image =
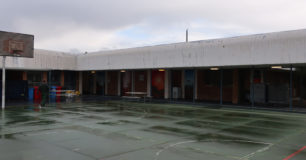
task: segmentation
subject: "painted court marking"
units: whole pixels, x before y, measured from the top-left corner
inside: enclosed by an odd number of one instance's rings
[[[202,141],[197,141],[193,140],[180,142],[172,144],[169,145],[165,147],[157,152],[156,152],[154,160],[158,160],[159,155],[163,152],[168,149],[179,145],[188,143],[203,142],[210,142],[214,141],[216,142],[220,141],[227,142],[237,142],[252,143],[268,145],[268,146],[255,151],[243,157],[239,158],[239,160],[243,160],[248,159],[252,157],[256,154],[262,152],[263,152],[271,148],[274,144],[270,143],[260,142],[253,141],[241,140],[223,140],[212,139],[208,140]],[[287,160],[289,159],[285,159],[283,160]],[[306,149],[306,146],[305,147]]]
[[[306,149],[306,146],[303,147],[294,153],[282,160],[288,160],[295,156],[301,152]]]

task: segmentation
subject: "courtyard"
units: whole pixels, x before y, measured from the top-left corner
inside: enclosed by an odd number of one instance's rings
[[[168,104],[115,101],[96,101],[78,101],[57,103],[41,108],[34,104],[11,106],[1,111],[0,136],[0,159],[7,160],[112,160],[213,160],[306,160],[306,150],[303,150],[306,145],[306,114],[257,110],[213,107],[178,104]]]

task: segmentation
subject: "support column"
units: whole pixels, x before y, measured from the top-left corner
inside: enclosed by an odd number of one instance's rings
[[[96,79],[96,75],[97,75],[95,71],[95,74],[93,76],[93,94],[96,95],[97,84]]]
[[[300,97],[300,104],[301,106],[305,103],[303,103],[304,99],[304,89],[303,80],[304,82],[303,78],[304,74],[303,76],[303,71],[302,74],[300,76],[300,83],[299,81],[300,85],[299,83]]]
[[[6,73],[5,66],[6,56],[3,56],[2,61],[2,110],[6,109],[5,108],[5,88],[6,86],[5,87],[6,82],[5,84],[6,79],[6,77],[5,79]]]
[[[151,89],[151,80],[152,82],[151,75],[151,70],[147,70],[147,94],[149,97],[152,96]]]
[[[78,91],[79,91],[79,74],[80,73],[76,72],[75,81],[76,82],[75,85],[75,90]],[[51,77],[50,74],[50,70],[49,73],[49,77]],[[49,79],[50,81],[50,78]],[[50,83],[50,82],[49,81],[49,83]]]
[[[135,92],[135,74],[134,70],[132,71],[131,72],[131,88],[132,92]]]
[[[193,103],[195,103],[195,99],[196,100],[195,98],[196,94],[196,87],[195,89],[196,85],[196,71],[194,68],[193,73]]]
[[[223,69],[220,69],[220,105],[224,104],[223,103]]]
[[[51,78],[52,80],[51,74],[51,70],[49,70],[48,73],[48,84],[50,92],[52,89],[52,85],[51,80],[52,82]],[[49,105],[51,103],[51,99],[49,96],[48,101],[49,99]]]
[[[119,96],[121,96],[121,73],[119,70],[118,75],[117,83],[118,87],[117,94]]]
[[[233,70],[233,77],[232,92],[232,103],[234,104],[238,104],[239,100],[239,73],[238,69],[234,69],[236,70]]]
[[[82,96],[83,92],[83,72],[81,71],[79,71],[79,92]]]
[[[165,70],[165,89],[164,87],[165,91],[164,94],[164,98],[167,99],[169,98],[169,70]]]
[[[169,77],[169,81],[168,79],[169,85],[168,89],[169,87],[169,97],[172,101],[173,97],[173,90],[172,77],[172,70],[169,69],[169,75],[168,73]]]
[[[48,71],[48,84],[50,88],[52,85],[52,80],[50,79],[52,79],[51,75],[51,71]]]
[[[250,99],[252,107],[254,107],[254,70],[252,67],[250,77],[250,86],[251,84],[250,89]]]
[[[108,73],[109,72],[105,71],[105,95],[108,95]]]
[[[194,85],[194,99],[197,100],[198,98],[198,71],[196,68],[194,71],[194,75],[195,79],[194,82],[195,80]]]
[[[64,83],[65,81],[64,71],[61,71],[61,83],[60,83],[62,87],[66,84]]]
[[[182,99],[185,99],[185,70],[182,70],[182,74],[180,75],[182,75],[182,79],[181,84],[182,82],[181,87],[182,85],[182,91],[181,89],[182,93]]]
[[[291,64],[290,66],[290,79],[289,94],[289,106],[291,111],[292,109],[292,99],[293,95],[292,97],[293,93],[293,69]]]
[[[22,78],[22,80],[27,80],[27,72],[25,71],[23,71]]]

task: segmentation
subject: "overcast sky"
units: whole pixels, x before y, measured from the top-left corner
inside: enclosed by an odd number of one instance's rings
[[[0,0],[0,30],[26,33],[35,35],[35,48],[78,53],[90,52],[104,50],[126,48],[169,43],[181,42],[185,41],[185,30],[189,27],[189,40],[191,41],[235,36],[278,31],[301,29],[306,28],[306,0],[190,0]]]

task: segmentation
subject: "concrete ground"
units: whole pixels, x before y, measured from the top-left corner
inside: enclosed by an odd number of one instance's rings
[[[148,104],[122,101],[86,102],[80,102],[59,103],[41,109],[31,105],[14,107],[10,107],[0,113],[0,160],[7,160],[306,160],[306,150],[302,147],[306,146],[306,115],[294,113],[236,109],[226,109],[222,108],[216,109],[205,107],[201,108],[188,105],[170,104]]]

